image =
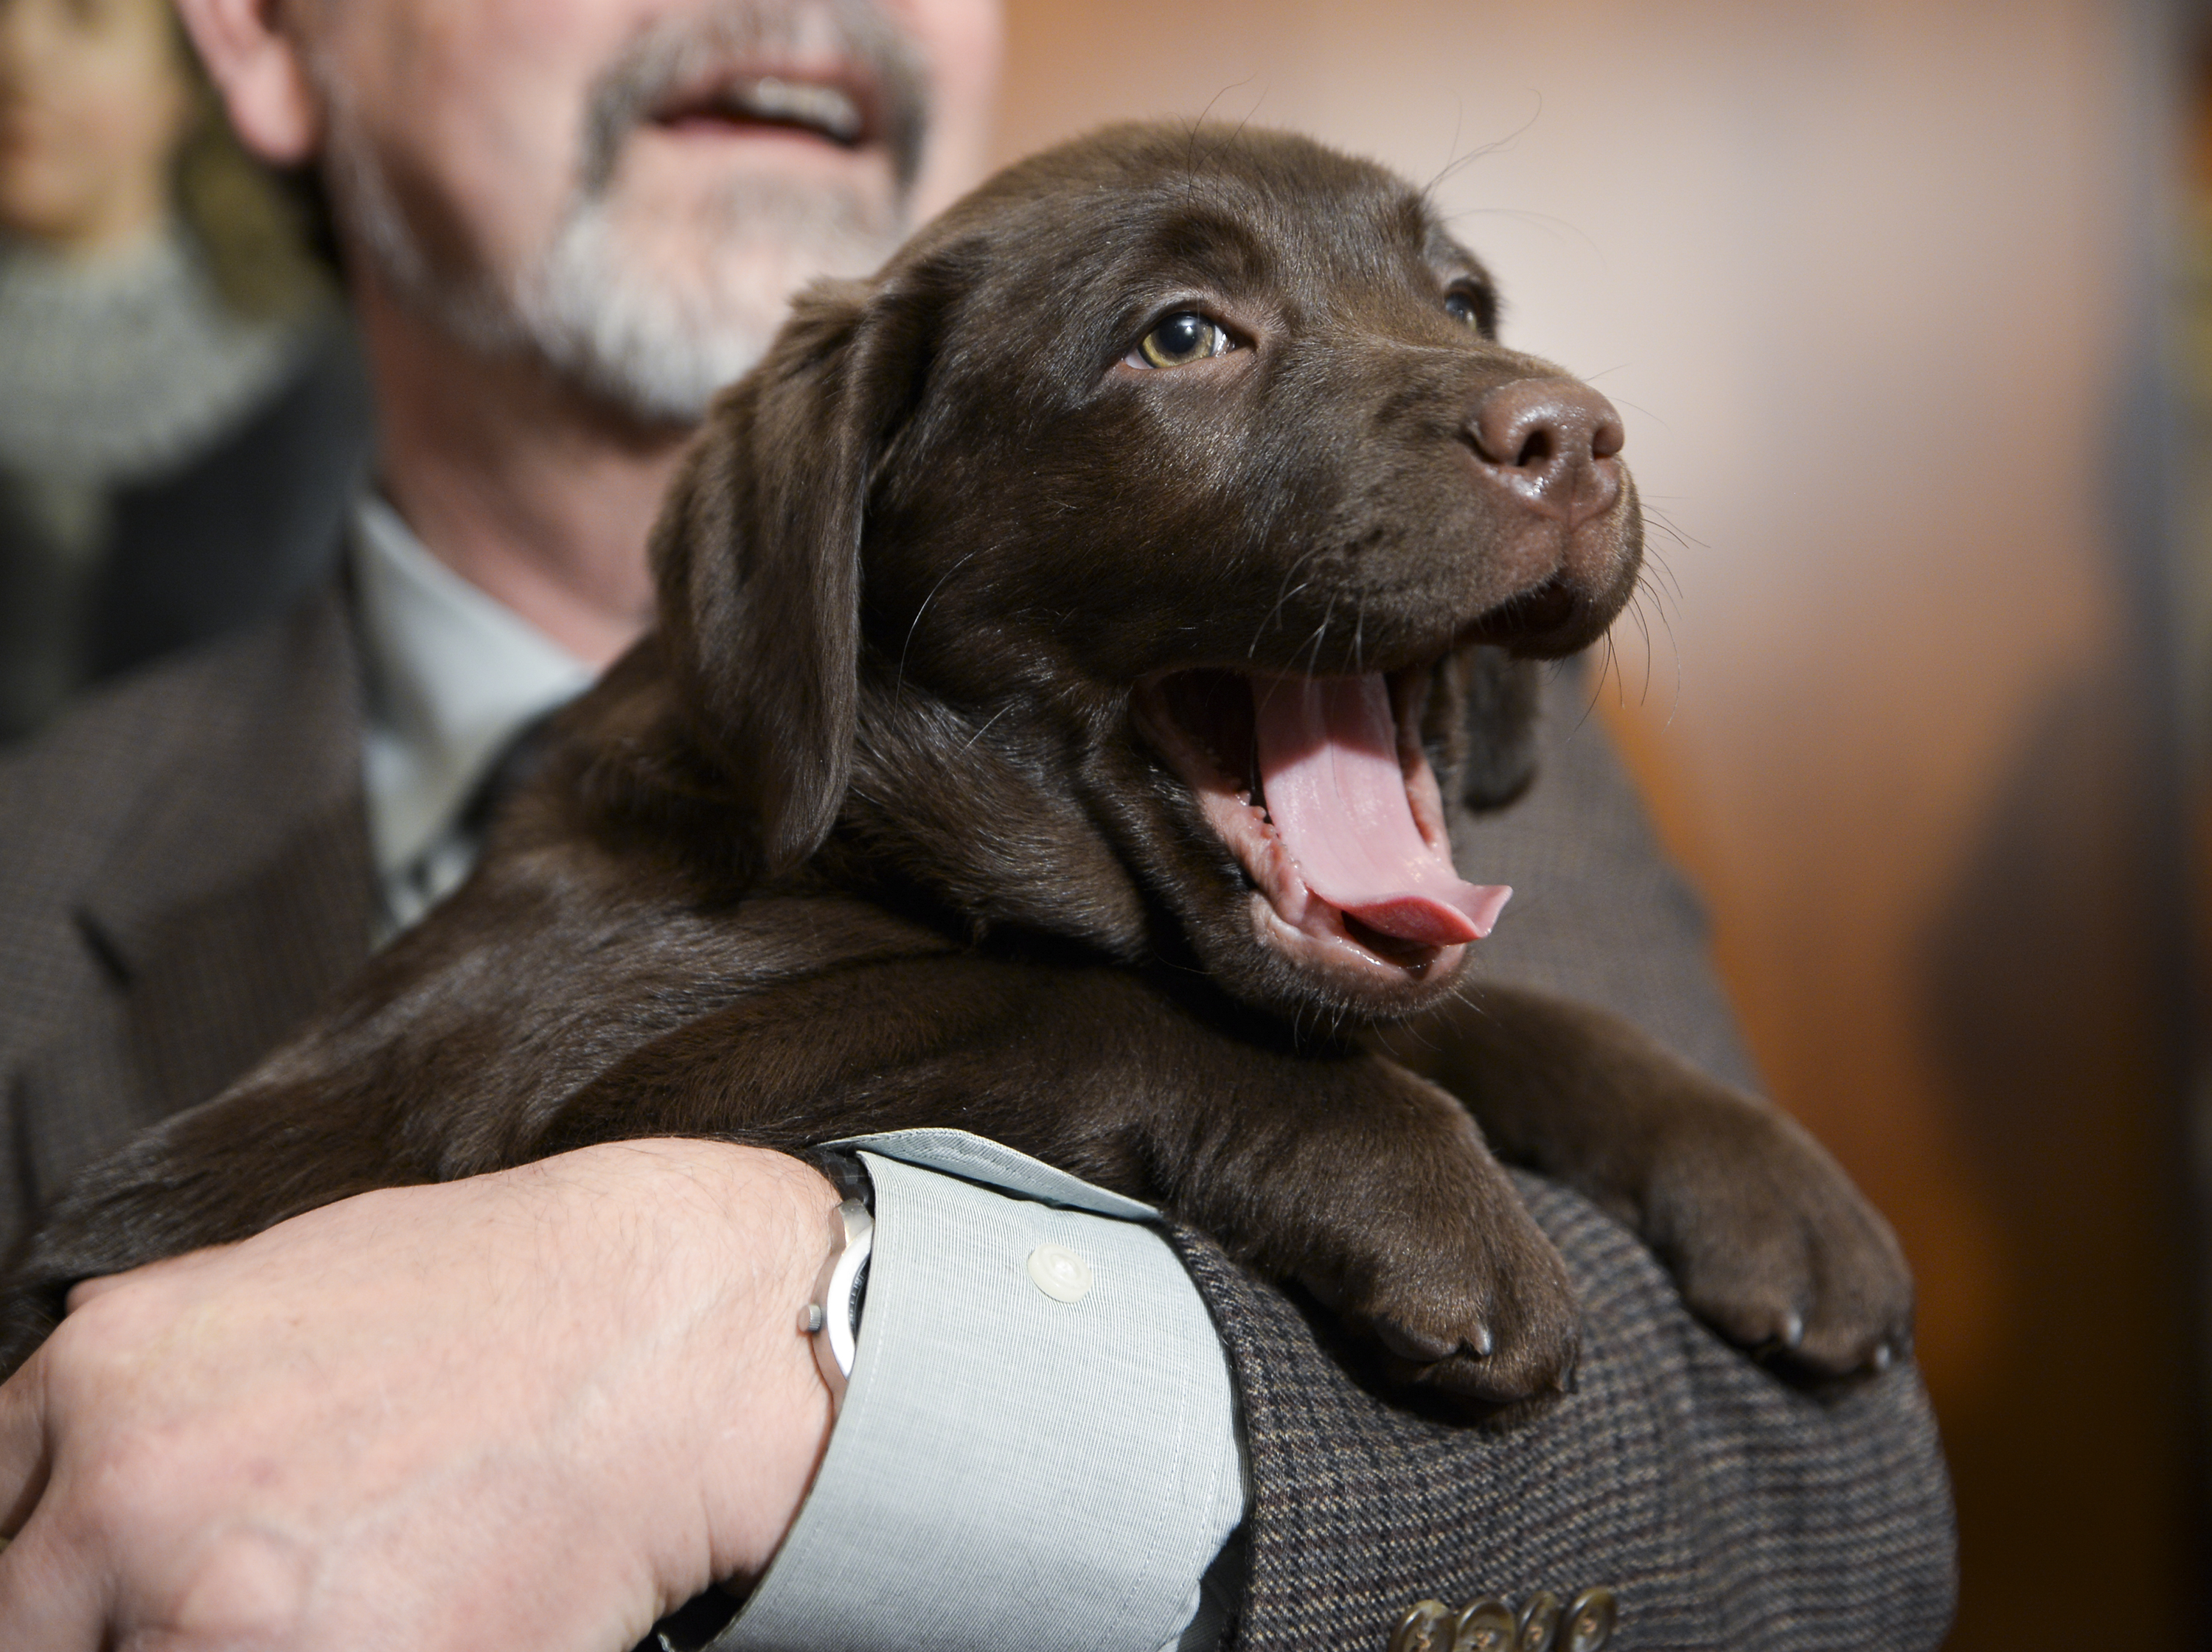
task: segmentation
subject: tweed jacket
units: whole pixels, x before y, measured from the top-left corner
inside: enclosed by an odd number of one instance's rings
[[[1924,1393],[1910,1367],[1825,1399],[1795,1391],[1713,1338],[1686,1315],[1664,1274],[1634,1240],[1577,1197],[1528,1176],[1530,1206],[1562,1248],[1584,1299],[1584,1362],[1573,1394],[1515,1422],[1470,1428],[1389,1406],[1362,1385],[1358,1358],[1287,1297],[1233,1268],[1201,1235],[1174,1236],[1226,1341],[1243,1402],[1251,1469],[1249,1585],[1232,1646],[1382,1650],[1409,1606],[1609,1589],[1619,1615],[1609,1644],[1627,1648],[1923,1648],[1939,1643],[1952,1612],[1954,1545],[1948,1488]],[[366,956],[373,884],[362,795],[360,671],[343,598],[325,592],[286,617],[119,684],[0,763],[0,1236],[20,1230],[80,1166],[139,1127],[216,1092],[295,1027]],[[1524,893],[1483,957],[1486,969],[1606,1003],[1723,1075],[1747,1074],[1705,954],[1696,906],[1666,866],[1571,672],[1555,682],[1542,779],[1524,803],[1474,824],[1460,847],[1464,866]]]

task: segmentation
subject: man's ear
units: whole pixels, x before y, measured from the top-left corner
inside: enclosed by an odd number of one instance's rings
[[[288,0],[175,0],[179,17],[209,76],[221,94],[234,130],[247,149],[264,161],[283,167],[301,164],[314,156],[322,138],[322,104],[303,56],[299,30],[283,15]]]
[[[922,350],[917,305],[860,282],[823,282],[802,294],[765,360],[720,399],[687,460],[653,533],[660,625],[669,663],[694,734],[728,774],[755,820],[762,870],[769,876],[794,867],[822,844],[842,805],[855,736],[864,507],[874,462],[913,398]]]

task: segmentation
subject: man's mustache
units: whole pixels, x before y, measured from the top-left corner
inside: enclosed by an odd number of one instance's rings
[[[715,87],[717,75],[737,68],[802,63],[830,66],[841,94],[851,96],[862,121],[858,141],[880,143],[889,153],[900,191],[909,188],[918,171],[929,118],[927,77],[919,52],[909,37],[872,0],[708,0],[707,3],[658,20],[633,38],[593,82],[586,106],[581,176],[583,193],[592,196],[607,186],[629,136],[688,96]],[[803,110],[806,94],[794,87],[781,93],[784,101]],[[836,123],[824,122],[830,137],[842,139]]]

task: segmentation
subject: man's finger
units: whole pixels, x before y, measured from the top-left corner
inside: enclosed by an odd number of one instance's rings
[[[52,1521],[33,1521],[0,1552],[0,1645],[14,1652],[95,1652],[106,1643],[106,1605],[96,1567],[74,1563],[52,1541]]]
[[[46,1412],[46,1362],[36,1355],[0,1388],[0,1538],[11,1538],[21,1530],[44,1492],[51,1468]],[[19,1643],[0,1636],[0,1646],[12,1647]]]
[[[148,1262],[125,1272],[82,1278],[71,1286],[64,1300],[64,1315],[73,1315],[108,1292],[133,1284],[189,1273],[234,1246],[224,1245],[206,1247]]]
[[[74,1313],[99,1297],[125,1281],[138,1277],[134,1272],[94,1277],[81,1280],[70,1288],[64,1300],[64,1314]]]

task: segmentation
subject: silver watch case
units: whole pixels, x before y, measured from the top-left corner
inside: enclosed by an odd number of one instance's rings
[[[799,1328],[812,1338],[815,1360],[836,1406],[842,1405],[853,1367],[859,1318],[856,1284],[872,1254],[873,1223],[866,1204],[857,1199],[845,1200],[830,1214],[831,1246],[817,1280],[812,1297],[802,1312]]]

